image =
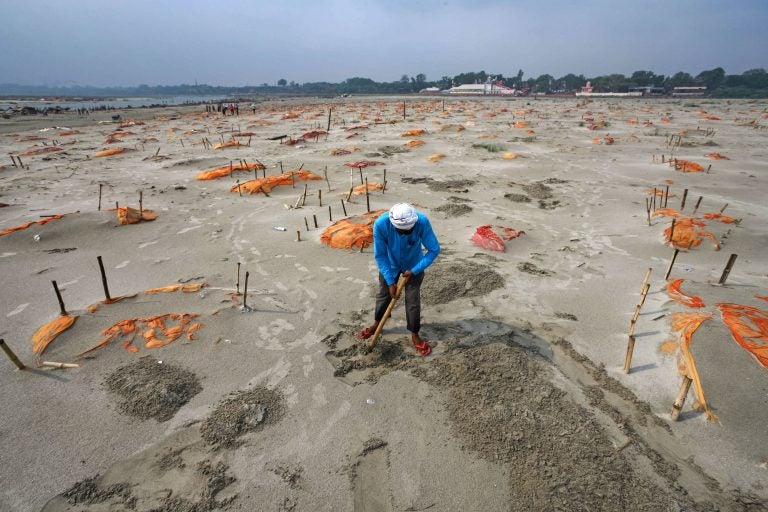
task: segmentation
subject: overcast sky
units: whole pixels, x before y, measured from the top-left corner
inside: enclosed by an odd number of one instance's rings
[[[168,85],[197,82],[218,85],[274,84],[280,78],[299,83],[320,81],[337,82],[356,76],[382,81],[396,81],[403,75],[425,74],[429,81],[471,70],[513,76],[522,68],[526,78],[548,73],[557,78],[571,72],[588,76],[649,70],[662,75],[685,71],[695,75],[704,70],[722,66],[728,74],[739,74],[748,69],[768,67],[768,0],[405,0],[0,0],[0,83],[63,85]]]

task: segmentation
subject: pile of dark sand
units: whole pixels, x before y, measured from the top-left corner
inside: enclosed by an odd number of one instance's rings
[[[448,203],[433,209],[437,212],[444,213],[448,218],[452,217],[456,217],[469,214],[474,210],[471,207],[465,204],[460,204]]]
[[[456,260],[445,262],[438,259],[428,270],[421,288],[421,296],[424,303],[428,305],[444,304],[461,297],[473,297],[485,295],[504,286],[505,282],[504,278],[489,266],[465,260]]]
[[[572,401],[566,393],[551,383],[552,371],[546,363],[517,346],[497,342],[450,352],[413,371],[414,375],[433,385],[447,389],[449,396],[447,406],[454,429],[469,449],[494,462],[503,463],[511,479],[509,488],[512,500],[508,510],[679,510],[679,506],[669,494],[637,472],[632,464],[621,452],[616,450],[592,414]]]
[[[400,180],[405,183],[418,184],[426,184],[430,190],[441,192],[466,193],[470,190],[467,189],[477,183],[473,180],[447,180],[443,181],[425,177],[404,177]]]
[[[188,370],[151,359],[142,359],[118,368],[105,379],[105,387],[118,398],[118,408],[121,412],[144,420],[154,418],[161,422],[171,419],[180,408],[201,391],[202,387],[196,375]]]
[[[205,441],[218,448],[233,448],[238,446],[241,442],[239,438],[244,434],[260,430],[266,426],[277,423],[285,413],[285,401],[283,396],[279,391],[257,386],[250,390],[237,392],[221,402],[212,413],[204,422],[201,428],[201,435]]]
[[[542,200],[551,198],[553,195],[553,189],[542,182],[536,182],[531,184],[525,185],[521,188],[531,197]]]
[[[136,500],[132,493],[130,486],[124,483],[111,485],[105,488],[99,488],[98,483],[99,475],[85,479],[75,484],[61,495],[66,500],[69,505],[90,505],[99,504],[107,502],[123,505],[128,509],[134,509]]]

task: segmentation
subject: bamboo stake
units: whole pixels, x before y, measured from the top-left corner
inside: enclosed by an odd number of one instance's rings
[[[139,191],[139,200],[140,220],[143,220],[143,191]]]
[[[353,193],[354,187],[350,187],[349,193],[348,194],[347,201],[349,202],[351,197]]]
[[[52,279],[52,284],[54,288],[60,308],[60,315],[63,316],[67,316],[67,312],[59,289],[56,281]]]
[[[684,190],[681,202],[680,211],[681,209],[681,213],[685,207],[686,200],[688,192],[688,188],[684,189]]]
[[[669,238],[670,243],[673,243],[673,237],[675,226],[676,219],[674,218],[673,217],[671,224]]]
[[[669,194],[669,186],[667,185],[665,190],[664,197],[664,206],[666,209],[668,200]]]
[[[305,184],[302,198],[302,207],[305,206],[307,191],[307,184]]]
[[[17,168],[18,166],[16,161],[13,155],[14,154],[9,153],[9,155],[12,161],[14,167]]]
[[[102,197],[102,192],[103,184],[99,184],[99,188],[98,205],[98,211],[101,211]]]
[[[313,220],[314,226],[317,230],[318,227],[318,224],[316,214],[313,214]]]
[[[646,203],[647,221],[649,226],[651,226],[651,200],[650,198],[646,198]]]
[[[366,176],[365,183],[365,190],[366,198],[367,212],[370,212],[370,204],[368,186],[368,181]]]
[[[112,299],[109,292],[108,284],[106,275],[101,255],[96,257],[99,265],[101,276],[104,291],[105,295],[107,301],[111,301]]]
[[[331,188],[330,183],[328,177],[327,170],[327,166],[325,166],[324,170],[324,174],[325,180],[327,184],[329,194],[331,192]]]
[[[340,200],[344,214],[345,217],[348,216],[344,202],[343,198]]]
[[[301,241],[301,237],[300,230],[297,230],[296,233],[297,234],[296,241],[299,242]]]
[[[737,254],[731,254],[728,261],[718,282],[719,285],[724,285],[737,258]]]
[[[318,196],[319,206],[322,207],[322,190],[320,189],[318,189]]]
[[[652,271],[652,267],[648,267],[645,276],[643,280],[643,283],[641,287],[641,295],[646,286],[644,285],[648,284]]]
[[[70,363],[65,363],[46,361],[40,362],[40,366],[45,367],[50,367],[54,368],[63,369],[80,368],[80,364]]]
[[[650,283],[646,283],[643,287],[640,301],[636,307],[632,317],[628,334],[628,342],[623,371],[628,374],[630,371],[632,358],[635,342],[634,332],[639,315],[650,287]]]
[[[681,413],[681,411],[692,383],[692,379],[688,378],[687,376],[683,376],[683,380],[677,396],[673,405],[671,413],[671,418],[673,421],[677,421]]]
[[[7,356],[16,367],[20,370],[24,370],[26,367],[19,359],[9,346],[6,344],[4,339],[0,338],[0,346]]]
[[[721,208],[719,213],[722,214],[728,206],[728,203],[724,203],[726,204]]]
[[[329,221],[329,222],[333,222],[332,215],[332,210],[330,205],[328,205]]]
[[[20,156],[16,156],[17,161],[18,159],[19,165],[23,170],[25,168],[24,163],[23,165],[22,160]]]
[[[305,227],[306,227],[306,231],[309,231],[309,227],[308,222],[306,217],[304,217]]]

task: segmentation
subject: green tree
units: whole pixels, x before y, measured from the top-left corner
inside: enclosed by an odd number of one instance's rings
[[[422,73],[420,73],[416,75],[415,79],[416,83],[420,85],[425,83],[426,81],[426,75]]]
[[[551,75],[547,74],[543,74],[538,77],[535,81],[535,87],[533,90],[537,92],[548,92],[554,79]]]
[[[665,82],[665,86],[669,88],[679,87],[690,86],[694,83],[694,79],[689,73],[680,71],[670,77],[669,76]]]
[[[703,71],[696,76],[695,81],[706,85],[709,91],[715,90],[722,85],[725,79],[725,71],[720,67]]]
[[[282,78],[278,80],[277,83],[278,86],[283,87],[287,85],[287,83],[286,79]]]

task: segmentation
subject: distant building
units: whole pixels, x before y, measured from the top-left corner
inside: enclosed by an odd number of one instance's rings
[[[611,92],[595,92],[593,87],[590,81],[587,81],[586,85],[581,88],[581,91],[575,93],[575,96],[584,97],[639,97],[643,96],[643,92],[633,91],[625,93]]]
[[[441,90],[437,87],[429,87],[423,89],[418,92],[421,94],[430,95],[434,95],[442,93],[441,92]]]
[[[707,90],[707,86],[683,86],[679,87],[674,87],[672,94],[673,97],[700,97],[705,95]]]
[[[513,88],[498,84],[498,83],[487,82],[482,84],[467,84],[453,87],[447,92],[452,95],[500,95],[509,96],[520,95],[520,92]]]
[[[645,96],[660,96],[664,95],[666,91],[663,87],[649,86],[642,86],[640,87],[633,87],[629,88],[629,92],[641,92]]]

